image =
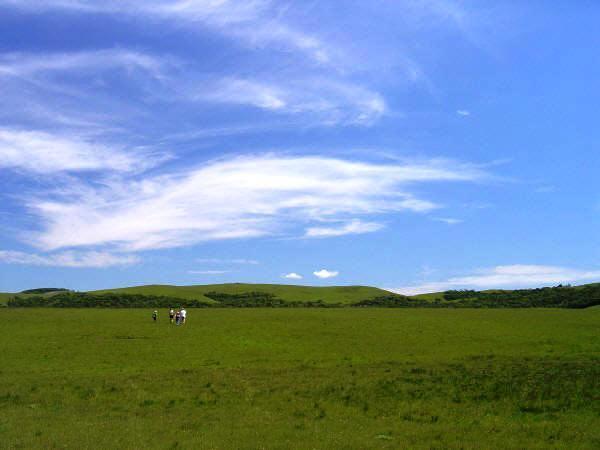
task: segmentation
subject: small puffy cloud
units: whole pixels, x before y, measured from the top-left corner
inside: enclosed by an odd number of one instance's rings
[[[457,289],[481,289],[504,288],[522,288],[543,286],[600,280],[600,270],[582,270],[573,268],[554,266],[515,264],[517,265],[503,265],[485,269],[481,269],[470,275],[459,277],[453,277],[443,281],[432,282],[392,289],[395,292],[406,295],[411,295]]]
[[[460,116],[466,117],[471,115],[470,111],[462,109],[460,109],[455,112]]]
[[[324,269],[321,269],[323,270],[313,272],[313,274],[317,277],[321,279],[326,279],[335,277],[339,275],[339,271],[332,271]]]
[[[354,220],[340,226],[334,227],[311,227],[306,230],[305,237],[332,237],[350,234],[359,234],[375,232],[383,228],[382,224],[374,222],[364,222],[360,220]]]
[[[79,268],[103,268],[117,266],[131,265],[141,262],[140,258],[134,255],[120,254],[93,251],[85,252],[76,252],[70,251],[45,255],[28,253],[17,251],[0,251],[0,263],[11,264],[16,264],[30,266],[60,267]]]
[[[294,272],[292,272],[281,276],[283,277],[281,278],[298,280],[303,278],[302,276]]]

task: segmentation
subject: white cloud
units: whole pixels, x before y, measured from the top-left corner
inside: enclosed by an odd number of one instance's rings
[[[240,104],[248,104],[259,108],[271,110],[279,110],[288,106],[284,96],[288,95],[282,88],[254,81],[238,79],[225,79],[208,88],[204,87],[194,98],[196,100],[206,100],[218,102]]]
[[[460,109],[455,112],[458,114],[458,115],[466,117],[471,115],[470,111],[466,110],[460,110]]]
[[[321,271],[316,271],[312,273],[317,277],[321,279],[326,279],[335,277],[339,275],[339,271],[331,271],[324,269],[319,270]]]
[[[91,142],[75,136],[37,131],[30,131],[14,129],[0,128],[0,168],[15,168],[40,173],[71,171],[109,170],[120,171],[143,170],[164,160],[166,155],[154,155],[143,152],[133,151],[116,150],[103,144]]]
[[[261,263],[257,260],[249,259],[240,259],[242,258],[235,259],[231,259],[209,258],[199,258],[194,261],[201,263],[227,264],[253,265],[257,265]]]
[[[303,278],[302,276],[294,272],[292,272],[281,276],[283,277],[281,278],[298,280]]]
[[[8,5],[36,12],[52,9],[73,10],[82,13],[102,13],[124,15],[132,17],[144,16],[154,19],[195,25],[200,24],[233,38],[243,45],[251,47],[268,46],[301,52],[317,63],[326,63],[330,60],[328,46],[317,37],[294,28],[281,19],[281,9],[267,0],[249,0],[245,1],[225,0],[181,0],[177,1],[147,0],[141,2],[133,0],[105,1],[101,2],[81,0],[50,0],[39,2],[30,0],[16,1],[9,0]]]
[[[426,283],[394,289],[393,291],[403,294],[408,295],[457,289],[481,289],[538,287],[552,285],[600,280],[600,270],[583,270],[572,268],[556,266],[532,265],[504,265],[480,270],[471,275],[451,278],[443,281]]]
[[[455,225],[459,224],[463,222],[463,220],[454,218],[443,218],[439,217],[441,218],[434,218],[433,220],[444,223],[448,225]]]
[[[191,97],[196,101],[208,101],[231,104],[247,105],[274,112],[287,114],[310,113],[319,119],[322,125],[348,124],[359,125],[370,125],[386,113],[387,108],[383,97],[378,93],[356,84],[332,79],[308,78],[296,80],[282,79],[275,81],[227,78],[215,82],[206,84]]]
[[[306,229],[305,236],[308,237],[329,237],[340,236],[350,234],[359,234],[375,232],[383,228],[382,224],[374,222],[364,222],[358,219],[343,224],[337,227],[310,227]]]
[[[435,208],[435,204],[414,197],[409,190],[414,183],[471,181],[483,178],[485,174],[475,167],[463,164],[434,160],[410,164],[378,164],[323,157],[285,157],[273,155],[259,155],[220,160],[176,173],[130,182],[106,182],[103,186],[84,185],[71,187],[62,198],[44,198],[43,193],[28,202],[33,212],[39,216],[44,229],[33,236],[33,242],[41,248],[51,249],[112,244],[127,250],[136,250],[182,246],[209,240],[264,236],[285,233],[299,223],[330,221],[343,221],[345,217],[373,215],[404,211],[425,212]],[[357,221],[350,229],[356,231],[375,228]]]
[[[189,273],[187,274],[209,275],[220,275],[228,273],[232,272],[231,271],[223,270],[191,270],[187,272]]]
[[[29,78],[41,74],[47,74],[53,72],[94,71],[121,68],[127,71],[142,70],[158,78],[161,76],[165,60],[144,53],[123,49],[105,49],[101,50],[64,53],[8,53],[0,54],[0,76],[7,76],[23,78]]]
[[[115,266],[131,265],[141,262],[140,258],[134,255],[116,254],[105,252],[92,251],[86,252],[76,252],[70,251],[44,255],[28,253],[16,251],[0,251],[0,263],[34,266],[60,267],[79,268],[103,268]]]

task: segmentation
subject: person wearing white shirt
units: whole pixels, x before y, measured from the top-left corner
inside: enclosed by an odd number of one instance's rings
[[[185,307],[181,309],[181,323],[184,324],[186,323],[186,320],[187,312],[185,308]]]

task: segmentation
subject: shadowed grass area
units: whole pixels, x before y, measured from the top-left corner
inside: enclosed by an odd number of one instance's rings
[[[600,443],[600,335],[598,311],[576,310],[355,310],[261,309],[193,310],[185,327],[170,326],[162,309],[157,323],[152,323],[149,310],[2,309],[0,313],[0,442],[10,448],[281,448],[597,448]]]

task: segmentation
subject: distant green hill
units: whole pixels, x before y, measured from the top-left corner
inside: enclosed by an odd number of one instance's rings
[[[562,286],[514,290],[455,290],[424,294],[408,297],[377,288],[364,286],[344,286],[322,287],[270,284],[251,284],[233,283],[229,284],[197,285],[193,286],[150,285],[84,292],[79,292],[42,288],[14,294],[0,294],[0,305],[19,307],[47,306],[62,307],[158,307],[177,306],[183,303],[191,307],[333,307],[345,306],[366,307],[483,308],[529,308],[533,307],[556,308],[586,308],[600,305],[600,283],[577,286]]]
[[[232,283],[228,284],[198,285],[192,286],[151,285],[94,291],[90,291],[91,294],[119,293],[124,294],[136,294],[200,300],[209,303],[215,303],[212,299],[208,298],[204,294],[212,292],[235,295],[251,292],[258,292],[271,294],[285,301],[297,301],[308,302],[321,300],[326,303],[337,303],[350,304],[376,297],[390,295],[390,292],[378,288],[363,286],[348,286],[318,287],[294,285],[259,284]]]
[[[18,293],[0,293],[0,306],[7,305],[8,301],[16,296],[23,298],[30,298],[42,296],[43,297],[50,297],[61,293],[68,292],[68,290],[59,288],[41,288],[37,289],[26,290]]]

